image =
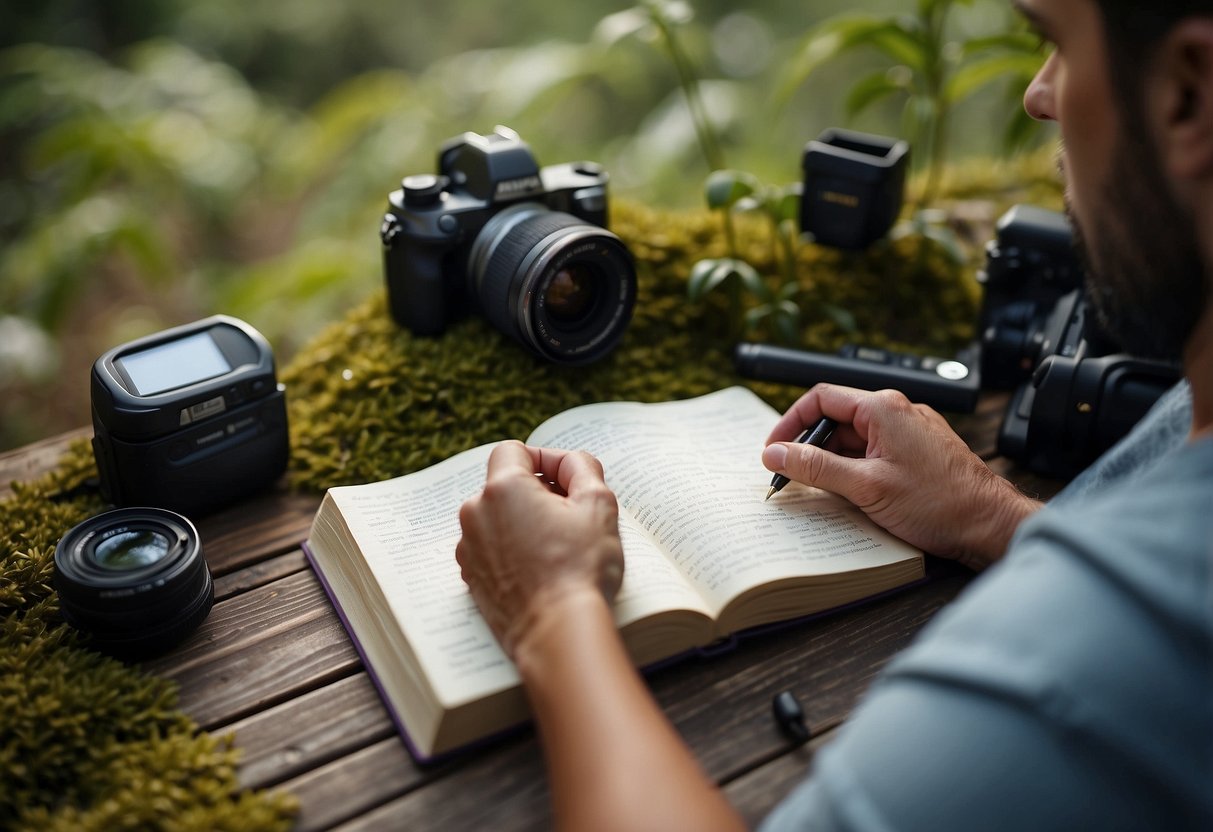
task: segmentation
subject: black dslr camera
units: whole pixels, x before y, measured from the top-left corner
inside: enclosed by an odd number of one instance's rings
[[[539,356],[564,364],[588,364],[616,347],[631,318],[637,287],[632,257],[619,238],[606,229],[608,175],[593,162],[576,162],[539,168],[527,145],[514,132],[499,126],[489,136],[467,133],[443,143],[438,158],[438,173],[404,177],[401,189],[392,192],[380,230],[390,311],[396,321],[418,335],[438,335],[463,312],[477,309],[495,328],[521,342]]]
[[[988,243],[986,268],[978,277],[985,287],[980,325],[983,384],[993,388],[1016,388],[999,430],[998,451],[1037,473],[1065,478],[1079,472],[1128,432],[1164,392],[1176,383],[1182,374],[1177,364],[1136,358],[1125,353],[1100,328],[1081,288],[1083,271],[1073,252],[1069,225],[1063,215],[1030,206],[1015,206],[998,221],[996,239]]]

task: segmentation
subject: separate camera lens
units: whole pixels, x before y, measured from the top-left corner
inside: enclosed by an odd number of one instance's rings
[[[72,625],[92,634],[94,647],[121,657],[138,658],[157,653],[181,641],[203,621],[214,603],[213,581],[202,554],[199,533],[187,518],[160,508],[124,508],[94,516],[73,528],[60,540],[55,553],[55,586],[58,591],[64,618]]]
[[[566,364],[585,364],[601,358],[618,344],[631,318],[636,292],[636,276],[631,256],[620,239],[607,230],[566,213],[554,211],[539,203],[521,203],[501,211],[486,223],[471,246],[468,269],[471,292],[485,318],[499,330],[525,344],[542,357]]]

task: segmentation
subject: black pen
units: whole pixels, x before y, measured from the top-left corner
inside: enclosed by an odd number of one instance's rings
[[[817,447],[823,447],[837,427],[837,422],[827,417],[822,417],[814,426],[805,430],[795,442],[802,444],[807,444]],[[770,487],[764,501],[783,489],[790,481],[787,477],[781,474],[775,474],[772,479]]]

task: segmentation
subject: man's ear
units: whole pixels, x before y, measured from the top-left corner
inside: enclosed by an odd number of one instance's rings
[[[1172,175],[1181,179],[1202,178],[1213,179],[1213,17],[1191,17],[1179,23],[1165,38],[1157,54],[1156,90],[1159,94],[1152,105],[1147,103],[1146,107],[1160,116],[1159,146],[1164,164]]]

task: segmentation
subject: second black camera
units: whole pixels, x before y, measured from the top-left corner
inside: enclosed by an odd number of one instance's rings
[[[1181,376],[1181,367],[1171,362],[1142,359],[1125,353],[1101,327],[1084,293],[1084,271],[1074,249],[1070,225],[1063,214],[1032,206],[1016,205],[998,220],[995,239],[987,245],[985,269],[977,276],[985,289],[979,326],[983,385],[1015,390],[998,432],[998,452],[1039,473],[1057,477],[1074,476],[1120,439]]]
[[[498,330],[515,339],[543,358],[563,364],[585,364],[601,358],[618,344],[631,318],[638,286],[632,256],[619,238],[606,229],[608,174],[594,162],[576,162],[539,168],[527,145],[514,132],[499,126],[490,136],[466,133],[443,144],[439,154],[437,175],[409,175],[389,197],[389,207],[380,229],[389,304],[394,319],[417,335],[437,335],[464,312],[476,310]]]

